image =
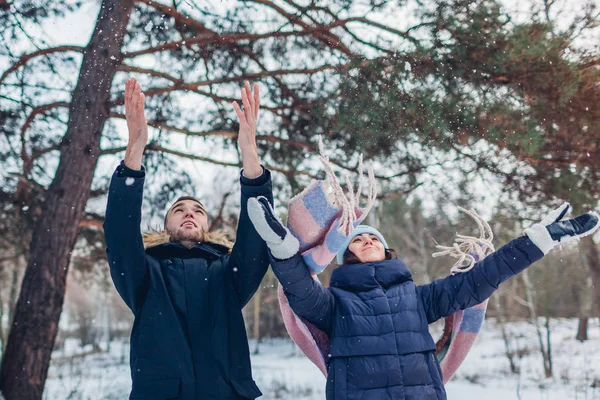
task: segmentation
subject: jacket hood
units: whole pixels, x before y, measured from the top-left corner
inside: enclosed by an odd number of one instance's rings
[[[169,236],[166,230],[161,231],[152,231],[148,232],[143,235],[143,242],[145,250],[164,244],[169,243]],[[226,247],[230,251],[233,246],[233,242],[231,242],[223,232],[217,231],[214,231],[205,233],[205,242],[215,244]]]

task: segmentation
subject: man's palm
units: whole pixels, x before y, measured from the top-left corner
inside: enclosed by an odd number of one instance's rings
[[[244,107],[243,112],[237,102],[233,102],[234,108],[240,123],[238,139],[238,144],[242,153],[247,152],[256,152],[256,127],[260,105],[259,88],[257,84],[254,85],[254,93],[252,90],[249,83],[247,81],[241,91],[242,97],[242,102]]]
[[[147,123],[144,111],[144,105],[145,97],[141,90],[140,84],[133,78],[126,81],[125,96],[125,107],[127,123],[129,134],[129,145],[145,146],[148,140],[148,130]]]

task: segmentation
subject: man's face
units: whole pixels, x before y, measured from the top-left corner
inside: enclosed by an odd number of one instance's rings
[[[188,241],[193,241],[202,242],[204,237],[204,233],[208,231],[208,220],[206,212],[202,205],[192,200],[181,200],[174,205],[169,211],[167,215],[166,229],[171,241],[175,242]]]

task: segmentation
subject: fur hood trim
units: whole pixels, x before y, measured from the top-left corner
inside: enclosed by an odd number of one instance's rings
[[[148,232],[143,235],[143,240],[144,248],[147,249],[160,245],[164,244],[169,242],[169,236],[166,230],[161,231],[152,231]],[[205,234],[205,242],[212,243],[227,247],[230,251],[233,246],[233,242],[231,242],[223,232],[217,231],[213,231]]]

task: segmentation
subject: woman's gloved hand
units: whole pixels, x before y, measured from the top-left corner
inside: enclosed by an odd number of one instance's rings
[[[257,232],[266,243],[274,258],[281,260],[289,259],[299,251],[299,242],[282,223],[275,215],[272,206],[264,196],[248,199],[248,214]]]
[[[564,203],[562,206],[551,212],[539,223],[535,224],[524,231],[524,232],[539,249],[545,254],[552,250],[556,245],[579,239],[592,234],[600,227],[600,217],[595,212],[590,212],[571,219],[562,220],[566,214],[570,211],[571,207],[569,203]]]

